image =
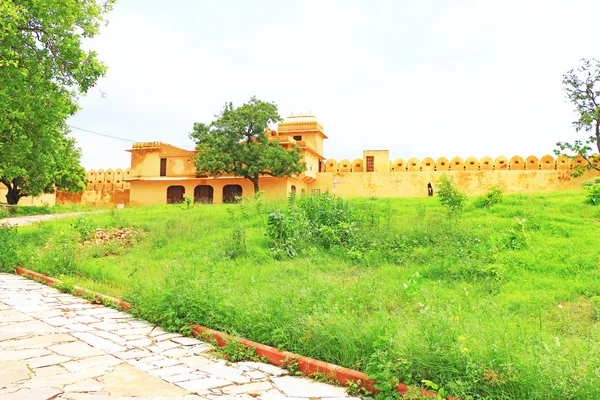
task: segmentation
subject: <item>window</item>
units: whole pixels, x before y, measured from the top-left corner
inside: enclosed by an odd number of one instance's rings
[[[165,158],[161,158],[160,161],[160,176],[166,176],[167,163],[167,159]]]
[[[194,199],[196,203],[200,203],[211,204],[213,203],[213,187],[209,185],[197,185],[194,190]]]
[[[366,164],[367,172],[373,172],[374,170],[374,156],[367,156],[366,159]]]
[[[167,204],[183,203],[183,196],[185,193],[185,188],[182,186],[169,186],[167,190]]]
[[[296,135],[292,137],[294,138],[293,139],[297,141],[302,141],[302,136],[300,135]]]
[[[295,185],[291,185],[291,193],[296,194],[296,187]]]
[[[311,195],[316,195],[316,196],[320,195],[320,189],[312,189],[311,191]]]

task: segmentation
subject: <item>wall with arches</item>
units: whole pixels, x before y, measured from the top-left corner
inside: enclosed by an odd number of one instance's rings
[[[56,204],[83,204],[103,206],[104,205],[129,204],[130,190],[130,183],[125,180],[130,178],[131,172],[130,168],[124,169],[117,168],[116,170],[110,169],[87,170],[86,172],[88,183],[85,191],[78,193],[68,193],[60,191],[56,191]]]
[[[441,157],[436,160],[428,157],[423,159],[411,158],[407,160],[399,158],[389,162],[390,166],[388,172],[364,172],[364,168],[345,168],[348,159],[341,160],[329,159],[323,165],[324,173],[319,174],[316,181],[309,185],[309,190],[327,191],[333,192],[333,179],[341,183],[336,184],[336,194],[345,197],[411,197],[428,196],[427,186],[430,182],[434,187],[442,174],[452,176],[458,185],[470,195],[483,193],[493,186],[502,186],[506,193],[517,192],[540,192],[580,188],[581,182],[600,175],[597,171],[589,171],[580,178],[572,178],[571,173],[577,165],[585,165],[586,161],[582,157],[572,160],[563,156],[555,157],[548,154],[540,158],[533,156],[524,157],[518,156],[506,157],[500,156],[493,159],[489,157],[468,157],[464,160],[460,157]],[[352,162],[352,166],[365,164],[359,159]]]

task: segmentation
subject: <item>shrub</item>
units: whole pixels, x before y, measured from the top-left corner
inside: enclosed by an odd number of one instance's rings
[[[490,207],[503,201],[503,194],[504,188],[497,186],[492,186],[483,196],[480,203],[480,206],[485,207]]]
[[[596,178],[583,182],[582,185],[586,194],[586,203],[593,205],[600,205],[600,177]]]
[[[79,234],[80,240],[82,243],[86,241],[91,239],[94,235],[94,230],[88,219],[84,216],[80,216],[73,225],[73,227]]]
[[[442,175],[438,182],[438,190],[437,192],[440,203],[447,209],[450,215],[456,215],[461,213],[464,209],[467,198],[466,194],[457,187],[452,178]]]

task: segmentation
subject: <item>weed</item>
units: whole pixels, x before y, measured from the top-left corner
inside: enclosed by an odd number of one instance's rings
[[[440,203],[447,209],[450,216],[454,216],[460,214],[464,209],[467,198],[466,194],[457,187],[452,178],[442,175],[438,182],[439,186],[437,192]]]
[[[243,345],[239,340],[235,339],[226,340],[225,346],[219,347],[216,350],[219,355],[227,360],[231,362],[250,361],[262,361],[261,357],[257,356],[254,348]]]
[[[299,369],[299,365],[298,362],[297,357],[286,357],[283,361],[281,367],[287,370],[289,374],[289,375],[296,376],[302,375],[302,373]]]
[[[586,203],[593,205],[600,205],[600,177],[583,182],[582,185],[586,194]]]
[[[356,381],[351,380],[347,381],[347,393],[352,396],[357,397],[364,397],[369,396],[372,394],[362,385],[362,381],[360,379]]]
[[[18,264],[17,257],[17,249],[18,245],[17,228],[9,225],[0,224],[0,271],[9,272],[12,267]]]
[[[185,206],[185,209],[189,210],[192,206],[194,203],[194,198],[186,194],[184,194],[183,197],[183,202]]]
[[[223,250],[222,252],[223,256],[229,259],[235,259],[242,256],[246,255],[247,251],[246,232],[244,226],[240,224],[235,224],[231,232],[223,241]]]
[[[477,207],[484,207],[488,208],[494,205],[501,203],[503,199],[503,195],[504,189],[498,186],[492,186],[482,197],[476,204]]]
[[[84,242],[90,240],[94,234],[94,230],[88,218],[84,216],[81,216],[73,223],[73,227],[79,235],[80,242]]]

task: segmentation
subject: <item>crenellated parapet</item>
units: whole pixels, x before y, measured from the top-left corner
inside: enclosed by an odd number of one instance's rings
[[[443,156],[435,160],[428,157],[421,160],[414,158],[407,160],[399,158],[389,162],[389,172],[410,172],[433,171],[505,171],[512,170],[516,171],[535,170],[571,170],[578,165],[584,166],[588,163],[581,157],[573,159],[565,156],[555,157],[551,155],[545,155],[540,158],[532,155],[525,158],[518,156],[507,157],[499,156],[494,159],[486,156],[479,159],[472,156],[466,158],[454,157],[449,160]],[[355,159],[351,162],[347,159],[339,160],[329,159],[324,161],[321,170],[325,172],[345,173],[360,172],[368,172],[367,160]]]
[[[130,178],[130,168],[123,170],[119,168],[115,170],[108,168],[110,169],[86,170],[88,181],[87,190],[104,191],[112,190],[129,189],[130,185],[126,180]]]

